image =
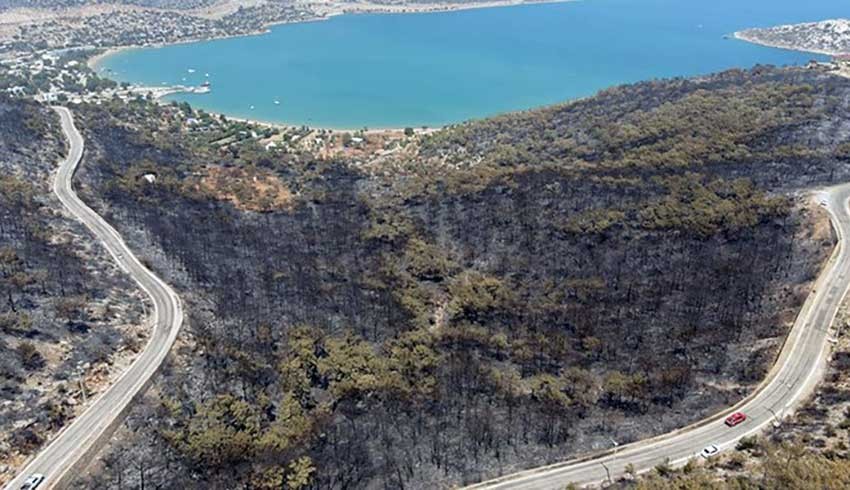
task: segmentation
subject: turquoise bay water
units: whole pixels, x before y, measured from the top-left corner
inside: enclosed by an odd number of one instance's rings
[[[756,64],[802,64],[816,56],[752,45],[722,36],[744,28],[824,19],[850,15],[850,6],[839,0],[585,0],[576,2],[461,11],[451,13],[341,16],[320,22],[275,26],[269,34],[163,47],[127,50],[104,59],[97,68],[114,70],[110,78],[150,85],[211,82],[213,92],[203,95],[180,95],[172,97],[208,110],[251,119],[335,128],[434,126],[544,105],[592,94],[608,86],[647,79],[697,75],[734,67],[750,67]]]

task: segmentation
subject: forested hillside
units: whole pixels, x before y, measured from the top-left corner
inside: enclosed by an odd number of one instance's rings
[[[196,488],[281,488],[430,488],[465,483],[603,448],[670,430],[737,401],[762,378],[833,242],[824,215],[795,191],[850,178],[850,81],[811,71],[763,67],[697,79],[661,81],[614,88],[579,102],[471,123],[437,132],[423,143],[415,158],[375,163],[320,160],[306,154],[273,154],[249,145],[224,149],[207,143],[221,135],[187,134],[173,122],[188,115],[189,108],[136,103],[85,107],[76,110],[89,144],[83,170],[84,196],[115,223],[157,270],[178,285],[188,302],[189,324],[155,397],[139,408],[86,484],[96,488],[118,481]]]
[[[133,287],[110,263],[102,252],[85,240],[85,231],[62,218],[50,193],[49,180],[52,170],[64,151],[58,131],[58,120],[50,109],[34,103],[0,97],[0,485],[13,475],[26,456],[38,450],[43,443],[73,417],[85,398],[81,390],[85,385],[89,396],[95,394],[113,371],[109,365],[118,358],[116,351],[142,340],[129,335],[127,323],[134,320],[133,308],[124,310],[130,304],[141,310],[138,300],[130,297]],[[93,259],[90,267],[84,262],[89,258]]]

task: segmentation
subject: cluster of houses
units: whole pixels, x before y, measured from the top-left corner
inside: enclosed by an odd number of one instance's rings
[[[148,87],[116,83],[110,80],[99,77],[85,62],[64,56],[70,50],[57,50],[53,51],[24,55],[17,58],[0,61],[0,90],[15,96],[30,96],[41,102],[50,103],[75,103],[88,102],[97,103],[115,98],[126,100],[149,95],[155,98],[178,92],[205,93],[211,91],[208,83],[198,87],[184,86],[166,86]]]
[[[32,95],[38,100],[49,102],[79,99],[79,87],[87,87],[89,74],[82,70],[78,61],[72,60],[60,64],[61,55],[53,53],[43,53],[22,56],[18,58],[2,61],[2,75],[5,81],[4,91],[15,96],[23,96]]]

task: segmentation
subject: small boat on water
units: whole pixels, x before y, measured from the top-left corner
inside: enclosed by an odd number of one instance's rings
[[[280,101],[278,100],[274,100],[274,104],[276,105],[280,105]]]
[[[191,73],[195,73],[196,70],[191,68],[190,68],[186,71],[191,74]]]
[[[253,105],[252,105],[248,108],[251,110],[252,110],[256,107]]]

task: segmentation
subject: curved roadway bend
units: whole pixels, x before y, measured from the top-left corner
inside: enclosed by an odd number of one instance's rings
[[[133,254],[116,231],[105,221],[77,197],[72,188],[72,178],[83,153],[84,141],[74,124],[71,112],[65,107],[55,107],[61,118],[62,129],[70,143],[70,155],[61,163],[54,182],[54,192],[68,210],[88,228],[106,248],[122,269],[128,273],[152,299],[154,305],[153,318],[154,327],[148,344],[131,366],[104,392],[94,399],[87,409],[51,440],[47,446],[5,487],[9,490],[18,490],[28,475],[43,474],[46,479],[38,489],[68,485],[67,481],[111,434],[135,396],[141,392],[162,363],[174,342],[183,320],[182,304],[176,293],[165,283],[144,266]]]
[[[846,241],[850,234],[850,216],[847,205],[850,194],[850,183],[825,190],[818,195],[819,200],[827,209],[838,238],[838,244],[797,318],[771,371],[756,391],[734,407],[692,425],[661,436],[623,446],[617,449],[506,476],[467,487],[475,490],[516,489],[530,490],[563,488],[570,483],[581,485],[598,484],[625,474],[625,467],[630,463],[637,472],[647,471],[668,460],[673,465],[679,465],[696,456],[704,447],[713,444],[724,450],[734,447],[739,438],[759,432],[790,412],[811,393],[822,377],[829,353],[828,336],[831,324],[848,288],[850,281],[850,249]],[[748,419],[737,427],[729,428],[724,423],[725,417],[736,411],[747,413]]]

